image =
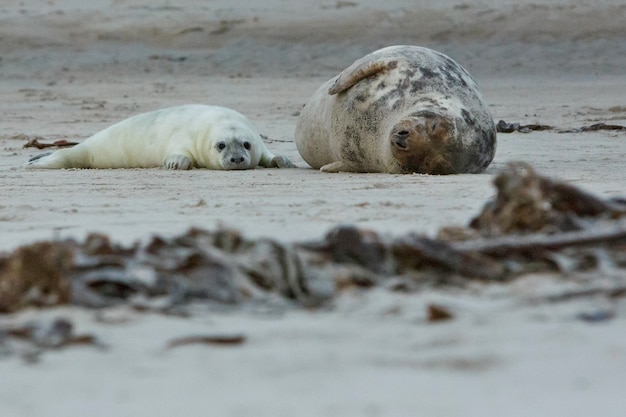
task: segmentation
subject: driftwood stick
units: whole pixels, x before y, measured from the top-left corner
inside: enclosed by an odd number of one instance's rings
[[[597,227],[580,231],[566,232],[550,235],[543,234],[521,235],[511,235],[494,238],[451,243],[451,247],[462,253],[479,253],[492,256],[501,256],[509,254],[540,250],[558,250],[564,248],[599,244],[622,241],[626,241],[626,224],[619,223],[608,227]]]
[[[564,302],[579,298],[584,298],[601,295],[611,298],[618,298],[626,296],[626,286],[622,285],[608,288],[589,288],[564,292],[560,294],[549,295],[541,299],[550,302]]]

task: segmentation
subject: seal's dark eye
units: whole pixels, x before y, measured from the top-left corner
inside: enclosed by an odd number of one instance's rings
[[[246,141],[246,142],[243,143],[244,148],[248,150],[251,148],[251,144],[250,143]]]
[[[223,142],[219,142],[217,145],[217,149],[220,151],[224,150],[226,147],[225,143]]]

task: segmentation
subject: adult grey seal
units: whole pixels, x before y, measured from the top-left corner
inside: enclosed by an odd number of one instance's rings
[[[446,55],[427,48],[415,46],[391,46],[376,51],[356,61],[337,76],[321,86],[302,110],[297,123],[295,136],[297,148],[304,160],[312,167],[327,171],[445,174],[482,172],[493,159],[496,147],[496,129],[492,118],[481,97],[476,83],[466,70]]]
[[[247,118],[234,110],[219,106],[197,105],[183,105],[154,111],[130,117],[97,133],[74,147],[34,157],[26,164],[26,168],[54,169],[63,168],[145,168],[162,166],[168,169],[179,169],[204,168],[220,170],[238,170],[259,167],[295,167],[287,157],[273,155],[266,147],[259,134],[253,127]]]

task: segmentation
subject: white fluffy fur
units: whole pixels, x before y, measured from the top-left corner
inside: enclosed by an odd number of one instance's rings
[[[162,166],[172,169],[206,168],[211,169],[245,169],[259,166],[293,166],[287,158],[277,157],[266,148],[260,136],[245,116],[233,110],[218,106],[196,105],[184,105],[137,115],[122,121],[97,133],[75,147],[61,150],[39,158],[33,158],[25,167],[30,168],[52,169],[59,168],[145,168]],[[236,158],[237,164],[229,163],[230,158]]]

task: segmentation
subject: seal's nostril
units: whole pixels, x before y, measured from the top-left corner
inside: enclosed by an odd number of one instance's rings
[[[405,150],[408,148],[408,143],[407,143],[410,136],[410,131],[406,130],[401,130],[394,133],[393,138],[393,140],[392,138],[393,143],[396,147],[400,149]]]
[[[407,145],[405,141],[399,141],[399,140],[395,142],[396,146],[402,149],[406,149],[407,147]]]

